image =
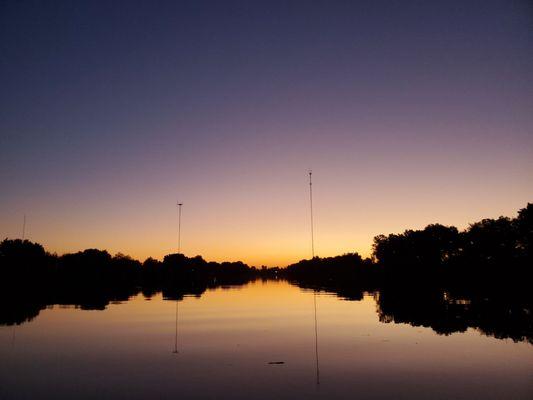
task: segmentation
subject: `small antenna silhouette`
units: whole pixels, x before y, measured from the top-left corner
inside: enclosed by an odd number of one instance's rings
[[[22,235],[22,239],[24,242],[25,238],[26,221],[26,214],[24,214],[23,218]]]
[[[179,203],[179,202],[177,203],[178,209],[178,253],[181,254],[181,211],[183,203]]]

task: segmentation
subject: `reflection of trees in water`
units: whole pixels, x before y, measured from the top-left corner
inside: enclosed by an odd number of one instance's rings
[[[0,325],[18,325],[32,320],[39,315],[40,311],[47,307],[46,303],[34,298],[27,298],[16,296],[2,296],[0,299]]]
[[[305,289],[323,291],[335,294],[344,300],[360,302],[365,294],[373,294],[376,301],[379,320],[385,323],[401,323],[432,328],[436,333],[446,335],[457,332],[463,332],[470,328],[474,328],[486,335],[501,339],[509,338],[515,341],[527,341],[533,344],[533,303],[530,295],[525,292],[500,291],[480,290],[468,292],[463,289],[426,288],[390,285],[379,288],[359,286],[347,281],[337,284],[330,282],[322,285],[303,281],[291,280],[291,283]],[[72,305],[82,309],[103,310],[111,303],[125,301],[134,296],[141,293],[149,298],[161,292],[165,299],[181,301],[186,296],[200,296],[210,289],[241,285],[248,283],[254,277],[242,277],[232,281],[228,278],[220,285],[213,280],[196,280],[180,286],[160,288],[154,287],[146,288],[134,287],[117,291],[104,290],[96,291],[75,291],[46,293],[26,292],[19,290],[8,293],[4,291],[0,303],[0,324],[5,325],[21,324],[36,318],[40,311],[51,305]]]
[[[355,284],[345,281],[340,285],[331,282],[321,285],[315,285],[304,282],[291,282],[304,289],[316,289],[335,294],[344,300],[359,301],[366,294],[374,294],[379,320],[384,323],[403,323],[431,328],[438,334],[447,335],[458,332],[464,332],[469,328],[473,328],[486,335],[501,339],[511,339],[515,341],[527,341],[533,344],[533,299],[526,289],[521,290],[495,291],[490,288],[479,289],[475,291],[453,288],[444,289],[437,287],[413,287],[406,284],[388,285],[379,288],[371,287],[360,287]]]
[[[521,298],[511,293],[504,295],[496,293],[463,293],[458,297],[452,293],[441,290],[429,290],[407,291],[388,288],[380,291],[377,301],[379,318],[383,322],[408,323],[414,326],[430,327],[438,333],[446,335],[456,332],[463,332],[469,328],[475,328],[486,335],[502,339],[509,338],[515,341],[527,341],[533,344],[533,320],[531,299]]]
[[[43,291],[39,293],[26,291],[22,288],[10,293],[4,291],[0,298],[0,325],[18,325],[32,320],[38,316],[41,311],[48,307],[57,305],[62,306],[72,306],[85,310],[105,310],[109,304],[124,302],[139,294],[143,294],[148,299],[160,293],[164,299],[181,301],[186,296],[200,297],[209,289],[221,288],[226,289],[232,287],[247,284],[251,279],[237,279],[232,283],[226,283],[222,285],[216,285],[212,281],[196,282],[170,288],[155,288],[143,289],[136,287],[116,292],[110,290],[81,292],[70,290],[64,292],[58,291],[51,292]]]

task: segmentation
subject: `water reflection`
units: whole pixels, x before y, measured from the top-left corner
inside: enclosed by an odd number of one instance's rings
[[[509,338],[517,342],[526,341],[533,345],[533,325],[532,304],[524,299],[505,296],[499,296],[495,294],[465,293],[459,294],[442,290],[408,292],[391,289],[381,290],[378,298],[380,322],[408,323],[414,326],[430,327],[439,334],[448,335],[455,332],[463,332],[470,328],[474,328],[486,335],[502,339]]]
[[[364,287],[359,287],[355,284],[350,285],[345,282],[336,282],[332,281],[327,284],[314,282],[290,281],[303,289],[318,290],[334,294],[343,300],[356,301],[362,300],[365,294],[370,293],[375,297],[380,321],[386,323],[406,323],[416,327],[420,326],[432,328],[437,334],[446,335],[457,332],[464,332],[469,328],[474,328],[486,335],[501,339],[511,339],[517,342],[526,341],[533,345],[533,301],[530,293],[503,289],[466,290],[451,287],[445,288],[430,285],[424,286],[394,285],[390,284],[369,290]]]
[[[174,348],[173,352],[174,354],[178,354],[178,326],[179,306],[179,302],[177,299],[175,302],[176,306],[175,319],[175,333]]]
[[[7,288],[0,292],[0,325],[18,325],[33,320],[43,310],[53,305],[73,306],[85,310],[105,310],[109,304],[124,302],[141,293],[147,300],[161,292],[165,299],[180,301],[186,296],[195,296],[199,298],[209,289],[219,288],[226,289],[246,284],[252,280],[239,277],[233,280],[225,280],[218,283],[214,280],[188,281],[176,286],[159,288],[155,287],[114,287],[96,288],[92,287],[80,289],[80,287],[71,288],[66,286],[48,288],[43,286],[37,290],[33,287],[16,286]]]
[[[319,360],[318,345],[318,331],[317,310],[317,292],[315,289],[313,292],[314,313],[314,317],[315,339],[315,347],[316,369],[316,384],[319,385],[320,383]]]
[[[424,287],[411,287],[404,285],[385,285],[378,289],[361,287],[331,282],[328,284],[291,281],[293,285],[313,291],[315,325],[316,357],[318,361],[318,333],[316,301],[316,291],[328,292],[344,300],[361,301],[366,293],[372,294],[376,301],[379,320],[384,323],[406,323],[416,327],[431,327],[437,334],[447,335],[457,332],[464,332],[469,328],[474,328],[486,335],[501,339],[511,339],[517,342],[526,341],[533,345],[533,304],[530,296],[510,291],[473,291],[446,289],[429,285]],[[77,291],[48,294],[20,291],[3,294],[0,304],[0,325],[16,325],[31,321],[44,309],[53,305],[67,305],[87,310],[104,310],[113,302],[123,302],[141,293],[148,299],[159,293],[166,299],[175,301],[175,343],[173,352],[177,353],[179,303],[187,296],[201,297],[207,290],[218,288],[225,290],[245,285],[254,280],[241,278],[234,282],[226,281],[219,285],[215,281],[190,283],[184,286],[149,291],[138,288],[129,290],[81,292]],[[317,363],[317,384],[319,381],[319,372]]]
[[[83,311],[70,307],[54,307],[41,310],[38,317],[17,327],[17,343],[11,346],[12,326],[0,328],[0,398],[23,398],[111,398],[276,398],[465,398],[502,398],[527,399],[532,394],[533,347],[528,343],[486,337],[471,328],[460,334],[437,335],[435,321],[427,320],[429,311],[446,312],[442,302],[447,302],[455,307],[471,306],[471,302],[447,294],[430,302],[431,295],[384,291],[362,292],[358,301],[343,301],[332,287],[300,288],[285,281],[257,281],[229,288],[213,287],[199,295],[194,293],[180,294],[179,299],[166,297],[162,292],[152,293],[148,300],[141,292],[121,304],[109,303],[103,311]],[[413,310],[415,301],[427,301],[429,306]]]

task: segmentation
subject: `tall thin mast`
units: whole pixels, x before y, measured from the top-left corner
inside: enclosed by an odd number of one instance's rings
[[[177,203],[178,209],[178,253],[181,253],[181,209],[183,204],[181,203]]]
[[[22,235],[22,240],[25,240],[25,236],[26,220],[26,214],[24,214],[23,218]]]
[[[311,242],[312,258],[316,257],[315,256],[314,247],[314,232],[313,211],[313,206],[312,185],[312,172],[310,169],[309,174],[309,185],[310,205],[310,211],[311,231]]]

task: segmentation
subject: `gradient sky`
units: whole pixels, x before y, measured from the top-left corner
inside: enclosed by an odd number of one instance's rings
[[[533,198],[533,8],[528,1],[509,0],[451,1],[168,1],[10,1],[0,2],[0,237],[21,237],[23,214],[27,214],[27,237],[58,253],[93,247],[123,252],[141,260],[150,255],[158,258],[177,249],[177,200],[183,201],[182,250],[188,255],[202,254],[208,260],[242,260],[255,265],[283,265],[310,256],[307,169],[314,170],[316,253],[325,257],[355,250],[369,256],[373,236],[437,222],[463,227],[484,217],[513,216]]]

